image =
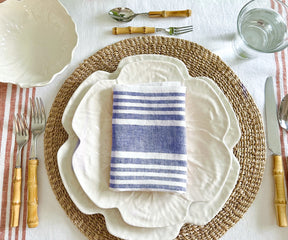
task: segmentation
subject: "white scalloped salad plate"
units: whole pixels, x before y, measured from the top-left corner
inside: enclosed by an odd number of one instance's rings
[[[229,117],[223,105],[215,92],[206,82],[194,79],[184,81],[174,64],[159,62],[147,62],[125,64],[116,81],[106,80],[98,81],[83,98],[76,111],[72,123],[73,129],[80,140],[80,144],[74,154],[72,162],[74,171],[80,184],[91,200],[98,206],[102,208],[118,208],[124,219],[128,224],[144,227],[162,227],[172,225],[177,223],[185,218],[190,202],[195,201],[207,201],[212,199],[223,186],[231,166],[231,153],[222,140],[230,127]],[[193,129],[201,129],[220,139],[218,144],[213,145],[203,132],[199,137],[205,138],[212,145],[205,151],[208,146],[204,143],[202,148],[196,144],[198,136],[187,134],[187,146],[197,145],[198,150],[188,151],[188,171],[192,173],[187,187],[188,191],[186,195],[155,192],[119,192],[109,189],[109,177],[112,131],[112,88],[116,83],[120,84],[167,81],[175,81],[175,78],[187,86],[186,105],[186,127],[188,132]]]

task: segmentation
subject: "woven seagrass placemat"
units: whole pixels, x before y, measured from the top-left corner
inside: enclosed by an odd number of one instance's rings
[[[51,186],[60,204],[74,224],[90,239],[103,239],[107,240],[118,239],[107,232],[104,218],[101,214],[86,215],[79,211],[70,198],[62,182],[57,165],[57,151],[68,137],[61,124],[62,114],[70,98],[79,85],[91,74],[99,69],[109,72],[115,71],[121,59],[130,55],[145,54],[158,54],[171,56],[182,60],[186,65],[191,76],[206,76],[214,80],[222,90],[231,103],[239,122],[242,134],[241,139],[234,149],[234,153],[241,165],[240,175],[236,186],[224,207],[206,226],[197,226],[189,224],[185,224],[177,238],[190,240],[218,239],[242,217],[253,201],[260,187],[264,170],[266,153],[264,131],[261,116],[252,98],[233,71],[217,56],[195,43],[180,39],[155,36],[147,36],[127,39],[106,47],[85,60],[64,83],[57,95],[51,109],[47,122],[44,139],[45,163]]]

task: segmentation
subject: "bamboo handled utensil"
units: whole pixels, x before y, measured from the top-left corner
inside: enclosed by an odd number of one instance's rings
[[[28,142],[29,136],[29,132],[26,121],[24,117],[17,114],[18,115],[14,117],[14,122],[16,138],[16,142],[18,146],[17,149],[16,166],[14,170],[13,177],[13,191],[11,207],[11,211],[10,226],[13,227],[17,227],[19,224],[19,218],[21,203],[21,197],[22,175],[22,167],[21,169],[22,161],[21,156],[24,145]]]
[[[187,17],[191,16],[192,12],[191,9],[184,10],[168,11],[165,10],[161,11],[153,11],[142,13],[134,13],[131,9],[122,7],[116,7],[118,8],[111,9],[108,13],[111,17],[117,21],[122,22],[128,22],[134,19],[136,16],[141,15],[147,16],[151,18],[158,18],[177,17]]]
[[[267,140],[269,149],[273,152],[272,158],[273,156],[274,167],[273,171],[275,186],[275,198],[274,202],[275,206],[277,224],[281,227],[287,227],[286,205],[286,201],[284,183],[284,177],[283,164],[281,154],[281,147],[280,140],[279,127],[277,117],[277,106],[275,97],[274,92],[273,81],[272,77],[268,77],[266,81],[265,88],[265,110],[267,125]]]
[[[281,227],[287,227],[286,205],[285,189],[284,184],[284,177],[283,164],[282,157],[278,155],[273,155],[274,165],[273,173],[274,177],[275,185],[275,202],[276,216],[277,224]]]
[[[37,144],[37,137],[44,131],[46,124],[46,116],[44,106],[40,97],[35,99],[30,99],[31,113],[31,123],[32,141],[31,145],[30,158],[28,162],[28,180],[27,184],[28,194],[28,214],[27,223],[29,228],[33,228],[38,226],[39,221],[38,216],[38,196],[37,173],[37,169],[39,162],[36,154]]]
[[[165,32],[166,34],[173,35],[178,35],[186,33],[193,31],[193,27],[191,24],[190,26],[176,27],[161,28],[149,27],[130,27],[132,26],[127,27],[123,27],[119,28],[120,27],[115,27],[112,29],[112,33],[115,35],[124,34],[135,34],[133,33],[142,34],[149,34],[157,32]]]

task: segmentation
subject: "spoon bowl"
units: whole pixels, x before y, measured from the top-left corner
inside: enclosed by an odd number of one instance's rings
[[[133,20],[137,15],[148,15],[148,13],[134,13],[131,9],[122,7],[116,7],[118,8],[111,9],[108,13],[111,17],[117,21],[122,22],[129,22]]]
[[[280,104],[278,114],[277,113],[278,121],[280,126],[287,131],[288,131],[288,93],[282,100]]]

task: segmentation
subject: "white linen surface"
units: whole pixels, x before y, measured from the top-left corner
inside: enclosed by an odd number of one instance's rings
[[[108,1],[100,0],[60,0],[71,15],[77,26],[79,37],[79,42],[71,63],[64,72],[57,76],[51,84],[36,89],[36,95],[42,97],[48,113],[58,91],[66,79],[82,61],[107,45],[132,36],[126,35],[120,35],[116,36],[111,34],[112,27],[119,26],[153,26],[162,27],[194,24],[194,32],[179,36],[184,39],[195,42],[217,54],[233,69],[254,99],[262,114],[264,105],[264,88],[265,80],[268,75],[276,77],[277,61],[280,55],[269,55],[264,58],[249,60],[241,60],[236,58],[232,51],[231,41],[236,30],[237,13],[248,0],[177,0],[147,0],[143,1],[137,0],[112,0]],[[251,239],[255,240],[286,239],[288,235],[288,228],[277,228],[273,202],[274,196],[274,187],[272,173],[272,161],[267,160],[262,186],[254,202],[242,219],[223,236],[221,240],[237,239],[238,240]],[[39,138],[38,151],[40,162],[38,170],[39,198],[39,226],[34,229],[26,229],[24,235],[27,240],[56,239],[78,240],[86,238],[77,228],[67,216],[56,199],[50,186],[45,167],[43,149],[43,133]],[[192,9],[192,17],[185,19],[151,19],[139,16],[129,23],[121,24],[110,19],[107,13],[110,9],[119,6],[128,6],[136,12],[156,10]],[[9,231],[0,231],[1,239],[17,239],[15,235],[23,237],[23,231],[21,227],[17,233],[14,228],[11,232],[11,238],[9,238]],[[282,81],[286,76],[285,70],[288,64],[284,62],[283,67],[278,67],[279,73],[278,77]],[[6,107],[9,103],[9,90],[12,86],[8,84]],[[280,91],[282,95],[287,86],[281,86]],[[0,166],[0,176],[3,176],[3,167]],[[283,54],[283,59],[287,58],[287,49]],[[0,194],[2,194],[2,180],[0,186]],[[5,157],[3,151],[1,155],[1,160]],[[7,216],[6,222],[10,222]],[[20,227],[24,223],[20,222]]]

